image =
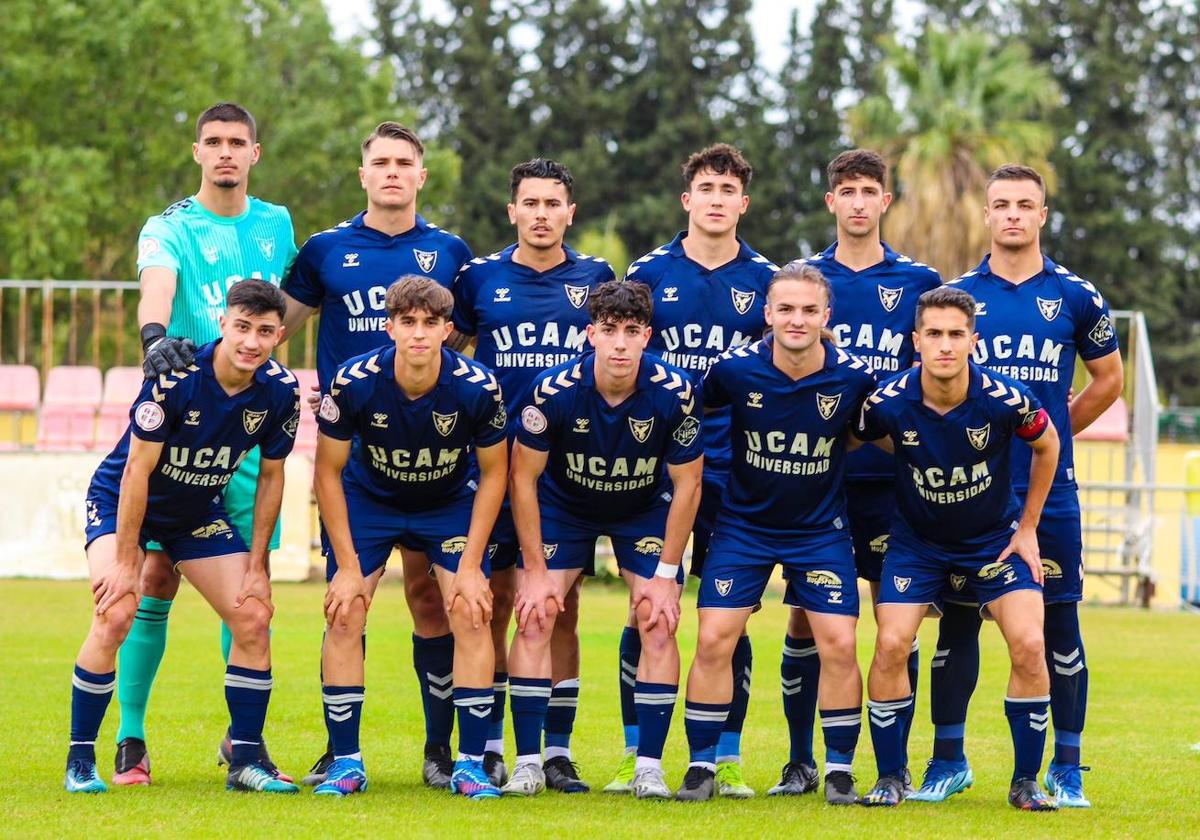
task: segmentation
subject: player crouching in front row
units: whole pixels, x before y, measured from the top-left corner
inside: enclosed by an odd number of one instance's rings
[[[132,422],[117,445],[96,470],[87,493],[86,549],[95,604],[92,626],[76,660],[72,684],[71,738],[65,784],[67,791],[97,793],[108,789],[96,773],[94,744],[114,688],[116,653],[129,631],[138,606],[140,573],[147,541],[158,541],[175,567],[212,606],[232,632],[233,640],[225,676],[225,692],[231,718],[232,758],[227,789],[293,794],[299,788],[278,778],[260,762],[260,747],[272,684],[269,626],[273,610],[268,572],[268,546],[281,508],[285,458],[292,448],[299,419],[299,395],[295,377],[269,357],[283,335],[284,300],[277,288],[260,280],[244,280],[229,289],[226,312],[220,319],[221,338],[197,350],[193,365],[146,382],[130,412]],[[249,452],[257,446],[262,450],[250,548],[230,525],[220,493]]]
[[[440,587],[454,639],[453,696],[459,723],[459,753],[451,777],[451,790],[475,799],[501,795],[482,767],[493,702],[494,651],[489,626],[492,610],[487,543],[504,495],[507,475],[506,414],[499,385],[488,369],[442,346],[451,329],[452,294],[432,279],[407,275],[392,285],[386,293],[387,331],[395,343],[343,362],[321,402],[314,486],[326,534],[324,547],[329,585],[325,601],[327,629],[322,651],[323,701],[335,759],[315,793],[342,796],[366,789],[367,781],[359,747],[359,732],[364,693],[364,655],[362,639],[368,609],[394,545],[427,556]],[[480,467],[478,486],[470,479],[472,449]]]

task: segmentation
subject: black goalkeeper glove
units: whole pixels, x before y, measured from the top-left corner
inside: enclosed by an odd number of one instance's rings
[[[164,325],[157,323],[150,323],[141,329],[141,339],[145,355],[142,366],[146,379],[154,379],[159,375],[186,368],[193,363],[196,347],[190,339],[184,338],[168,337]]]

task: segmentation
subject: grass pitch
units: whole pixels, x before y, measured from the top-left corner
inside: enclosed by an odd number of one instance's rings
[[[769,801],[764,795],[787,757],[787,737],[779,700],[778,671],[786,608],[772,600],[750,622],[755,654],[754,689],[743,745],[746,779],[760,794],[751,801],[696,804],[639,801],[597,793],[475,803],[423,788],[418,777],[423,725],[411,660],[410,627],[399,586],[383,587],[372,608],[362,741],[371,784],[368,793],[338,802],[304,793],[290,798],[226,793],[215,760],[216,744],[227,723],[216,617],[186,585],[172,612],[168,648],[152,698],[147,726],[155,782],[151,788],[115,789],[102,796],[68,795],[61,789],[69,721],[70,665],[87,629],[90,597],[83,582],[4,581],[0,583],[0,646],[5,658],[5,700],[0,706],[2,764],[10,772],[1,799],[7,836],[77,836],[334,837],[369,833],[386,836],[655,836],[732,837],[845,835],[891,837],[943,837],[1200,836],[1200,808],[1190,786],[1200,774],[1200,618],[1186,614],[1084,608],[1083,621],[1091,672],[1091,698],[1083,759],[1095,769],[1084,777],[1093,809],[1041,815],[1017,813],[1005,803],[1012,751],[1002,705],[1007,669],[1001,638],[993,625],[984,629],[984,670],[971,708],[967,747],[976,776],[975,788],[941,805],[907,803],[895,810],[826,807],[818,795]],[[323,586],[282,584],[275,587],[274,692],[266,729],[275,761],[295,776],[302,775],[324,745],[317,669]],[[581,619],[583,688],[572,747],[584,778],[597,789],[607,782],[620,757],[622,744],[617,689],[617,646],[626,603],[623,589],[585,585]],[[918,779],[933,736],[928,720],[928,663],[936,638],[936,625],[927,620],[921,632],[923,666],[911,749]],[[680,783],[687,760],[681,707],[677,709],[665,760],[670,784]],[[115,699],[97,745],[102,776],[110,778],[118,714]],[[876,777],[869,734],[864,726],[855,767],[861,791]],[[689,592],[680,637],[686,665],[695,642],[694,594]],[[860,663],[868,665],[874,629],[868,613],[860,631]]]

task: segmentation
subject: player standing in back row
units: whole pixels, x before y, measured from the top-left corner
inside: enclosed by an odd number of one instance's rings
[[[240,105],[224,101],[209,108],[197,118],[193,158],[201,169],[201,185],[196,194],[173,204],[160,215],[148,219],[139,235],[137,264],[141,289],[138,311],[147,379],[188,367],[195,347],[220,336],[219,319],[225,311],[227,290],[243,278],[257,278],[278,286],[296,257],[292,221],[286,208],[248,196],[248,175],[261,156],[254,117]],[[114,784],[150,784],[150,765],[145,742],[145,715],[152,684],[166,646],[167,619],[180,579],[155,542],[150,542],[142,572],[141,596],[136,619],[122,648],[118,691],[121,713]],[[245,541],[250,542],[259,455],[254,449],[225,488],[224,501],[231,523]],[[228,627],[222,626],[222,652],[228,658],[231,641]],[[229,736],[222,741],[221,754],[227,763],[229,756]],[[279,548],[278,523],[269,548]],[[272,767],[264,747],[263,760]]]
[[[688,217],[688,228],[667,243],[632,263],[624,279],[649,285],[654,299],[653,331],[649,348],[670,363],[686,370],[698,386],[709,365],[726,350],[760,339],[766,326],[763,313],[769,281],[778,268],[739,238],[736,227],[751,203],[747,190],[754,170],[737,149],[722,142],[691,155],[681,168],[685,190],[680,199]],[[699,577],[730,469],[729,410],[725,409],[708,414],[704,424],[705,459],[702,500],[693,531],[691,574]],[[733,653],[734,697],[717,752],[717,792],[724,797],[747,798],[755,793],[744,783],[740,761],[740,737],[749,701],[752,654],[749,636],[741,636]],[[626,754],[606,792],[627,792],[633,775],[638,735],[633,690],[640,653],[639,638],[632,617],[620,640],[620,687]]]

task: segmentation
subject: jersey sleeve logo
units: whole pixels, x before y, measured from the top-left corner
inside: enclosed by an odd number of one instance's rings
[[[564,289],[567,297],[572,306],[577,309],[581,309],[588,298],[590,289],[588,286],[575,286],[564,283]]]
[[[147,401],[140,404],[135,411],[134,420],[138,427],[147,432],[153,431],[161,427],[165,421],[165,410],[156,402]]]
[[[294,439],[296,435],[300,421],[300,413],[296,412],[291,417],[283,426],[283,430],[286,435]]]
[[[742,291],[731,287],[731,293],[732,303],[735,309],[739,314],[744,315],[748,313],[753,303],[756,296],[756,291]]]
[[[1057,316],[1061,310],[1062,304],[1062,298],[1049,300],[1038,297],[1036,300],[1040,313],[1047,322],[1053,321]]]
[[[246,408],[243,412],[243,425],[245,430],[248,435],[254,435],[261,426],[268,412],[266,410],[258,411],[252,411]]]
[[[894,311],[900,302],[903,292],[903,288],[889,288],[879,285],[877,288],[880,302],[886,312],[890,312]]]
[[[505,429],[508,421],[506,408],[503,401],[498,400],[498,405],[495,413],[490,423],[491,427],[501,430]]]
[[[413,254],[418,266],[424,273],[428,274],[432,271],[436,264],[438,256],[438,251],[425,251],[414,248]]]
[[[654,417],[644,420],[628,417],[628,423],[633,437],[640,443],[645,443],[649,437],[653,427]]]
[[[331,423],[336,423],[340,417],[340,410],[336,402],[331,394],[325,394],[322,398],[319,410],[319,417]]]
[[[156,238],[148,237],[141,241],[139,248],[139,260],[145,260],[157,254],[160,249],[160,243]]]
[[[699,420],[696,417],[688,415],[680,424],[673,433],[673,438],[681,447],[688,447],[694,442],[698,434],[700,426]]]
[[[818,392],[816,395],[816,399],[818,411],[823,419],[830,420],[838,408],[842,394],[830,395],[825,395]]]
[[[1088,334],[1089,339],[1098,347],[1102,347],[1111,342],[1114,336],[1114,331],[1109,316],[1105,313]]]
[[[979,428],[966,427],[966,432],[970,443],[976,450],[983,451],[986,447],[988,443],[990,435],[990,422]]]
[[[456,411],[450,414],[443,414],[433,410],[432,415],[436,431],[444,437],[448,437],[454,428],[458,417],[458,412]]]
[[[545,431],[548,425],[548,422],[544,414],[534,406],[526,406],[521,415],[521,421],[523,426],[529,433],[537,435]]]

